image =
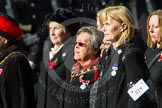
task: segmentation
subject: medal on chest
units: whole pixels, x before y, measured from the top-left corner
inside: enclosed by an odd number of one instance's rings
[[[112,71],[111,74],[112,76],[116,76],[118,68],[118,63],[114,63],[112,67]]]
[[[90,81],[89,80],[85,80],[81,79],[83,78],[83,76],[82,74],[79,78],[79,82],[83,83],[80,85],[80,89],[83,90],[85,90],[88,85],[89,85]]]

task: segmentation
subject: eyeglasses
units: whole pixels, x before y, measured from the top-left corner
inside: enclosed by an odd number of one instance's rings
[[[75,45],[77,44],[81,47],[87,47],[87,44],[80,42],[76,42]]]

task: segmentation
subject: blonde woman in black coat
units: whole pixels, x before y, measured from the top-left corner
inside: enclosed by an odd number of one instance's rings
[[[146,92],[149,88],[145,82],[148,78],[149,77],[148,72],[147,66],[145,62],[143,53],[142,52],[138,46],[133,42],[132,38],[134,37],[135,25],[132,13],[124,6],[110,6],[101,11],[102,12],[103,18],[101,26],[101,28],[104,33],[104,38],[112,43],[109,48],[108,51],[104,51],[103,54],[101,62],[104,66],[100,74],[100,78],[96,83],[91,91],[90,103],[90,107],[93,108],[145,108],[149,108],[151,107],[150,103],[149,98],[146,94]]]

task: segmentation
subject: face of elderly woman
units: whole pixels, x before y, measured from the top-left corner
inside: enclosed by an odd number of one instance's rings
[[[74,59],[78,61],[86,61],[90,59],[94,56],[93,51],[91,49],[90,43],[89,38],[90,40],[90,34],[89,34],[86,32],[81,32],[78,36],[76,40],[76,44],[74,50]]]
[[[117,42],[120,37],[122,32],[122,28],[121,23],[118,22],[111,17],[109,16],[108,15],[107,20],[103,21],[103,25],[102,30],[104,32],[104,36],[105,40],[109,41],[113,42],[111,43]]]
[[[150,17],[149,24],[149,31],[150,37],[153,43],[160,43],[162,40],[162,38],[160,37],[162,37],[160,33],[159,21],[159,17],[157,15],[153,15]]]
[[[67,33],[66,28],[62,25],[56,22],[50,22],[49,25],[49,33],[51,42],[56,45],[56,44],[59,45],[63,44],[64,42],[67,38]]]

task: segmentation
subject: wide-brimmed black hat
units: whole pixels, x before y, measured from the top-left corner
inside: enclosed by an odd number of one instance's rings
[[[73,21],[76,17],[77,19],[77,15],[73,12],[69,10],[62,8],[60,8],[56,10],[55,13],[49,13],[48,16],[47,14],[45,18],[48,22],[53,21],[63,24],[71,33],[72,35],[76,34],[76,33],[80,26],[79,23],[73,23]],[[68,20],[72,21],[71,22],[70,24],[66,25],[65,25],[62,23]],[[73,20],[70,20],[71,19]]]
[[[17,21],[11,17],[3,13],[0,13],[0,36],[4,37],[10,41],[14,42],[15,43],[19,43],[19,41],[20,41],[22,37],[23,31],[20,27],[19,29],[19,25]]]

